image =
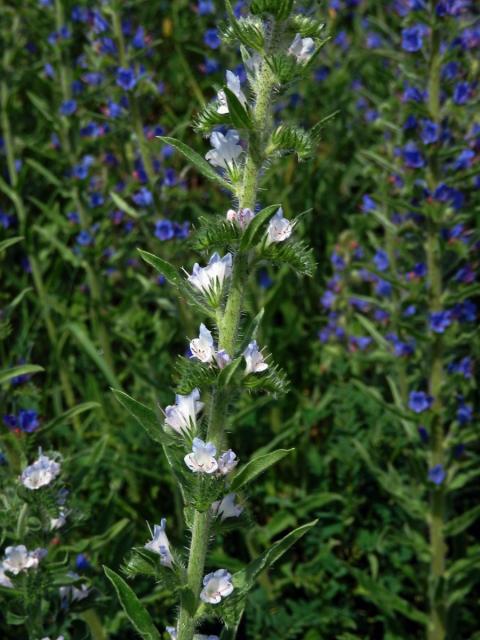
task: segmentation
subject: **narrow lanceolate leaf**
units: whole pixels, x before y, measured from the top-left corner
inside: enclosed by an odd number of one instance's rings
[[[246,109],[234,93],[230,89],[226,88],[224,90],[231,120],[235,128],[240,129],[245,129],[249,130],[253,128],[252,120]]]
[[[259,259],[264,259],[279,265],[285,264],[291,267],[297,274],[312,277],[315,272],[316,264],[313,251],[304,241],[292,239],[290,239],[285,242],[275,243],[261,247],[258,253]]]
[[[120,390],[116,389],[112,389],[113,393],[122,406],[137,420],[151,438],[155,441],[163,445],[171,443],[171,439],[168,434],[164,431],[156,414],[152,409],[135,400],[127,394]]]
[[[240,246],[240,250],[246,250],[253,246],[258,240],[263,226],[273,215],[277,211],[281,205],[275,204],[276,205],[271,205],[263,209],[258,213],[255,216],[248,226],[243,235]]]
[[[8,248],[16,244],[22,240],[23,240],[23,236],[18,236],[10,238],[9,238],[1,242],[0,243],[0,254]]]
[[[84,351],[92,360],[102,372],[110,385],[116,387],[121,386],[114,373],[105,360],[91,339],[86,330],[82,325],[76,323],[67,324],[67,328],[75,338]]]
[[[457,535],[461,533],[469,527],[478,519],[480,519],[480,505],[478,505],[459,516],[450,520],[445,526],[445,534],[449,536]]]
[[[138,219],[139,215],[137,211],[126,201],[115,192],[111,191],[110,196],[114,204],[121,210],[126,213],[133,218]]]
[[[42,433],[45,433],[45,431],[53,429],[59,425],[67,423],[76,416],[88,411],[98,408],[101,406],[98,402],[86,402],[71,408],[47,423],[42,427]]]
[[[169,283],[177,286],[181,280],[181,276],[179,275],[178,271],[175,267],[165,260],[154,255],[148,252],[138,249],[139,252],[143,260],[152,266],[161,274],[165,277]]]
[[[121,605],[132,625],[143,640],[161,640],[160,634],[156,628],[147,610],[142,604],[128,584],[119,575],[109,568],[104,566],[104,571],[106,576],[112,584],[115,590]]]
[[[270,567],[300,539],[317,524],[318,520],[313,521],[297,528],[275,543],[266,551],[244,568],[233,575],[232,581],[234,585],[234,591],[224,602],[221,606],[217,605],[218,609],[228,628],[235,628],[238,624],[245,608],[247,596],[249,591],[254,585],[256,579],[260,573]]]
[[[282,449],[271,452],[265,455],[256,457],[252,459],[238,470],[233,479],[230,487],[232,491],[237,491],[253,480],[270,467],[285,457],[295,449],[292,448],[290,449]]]
[[[24,375],[28,375],[44,371],[43,367],[36,365],[32,365],[27,364],[14,367],[8,369],[0,370],[0,384],[4,383],[16,377]]]
[[[207,161],[195,151],[181,141],[168,137],[158,136],[159,139],[178,150],[202,175],[223,187],[231,191],[234,190],[232,185],[219,175]]]

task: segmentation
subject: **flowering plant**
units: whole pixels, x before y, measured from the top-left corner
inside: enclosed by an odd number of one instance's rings
[[[212,149],[203,157],[182,142],[172,138],[162,138],[181,153],[198,171],[232,196],[235,205],[226,214],[203,220],[193,240],[194,247],[210,256],[205,267],[197,263],[185,277],[164,259],[140,250],[142,257],[158,270],[203,317],[198,336],[190,341],[191,357],[179,359],[176,403],[164,409],[165,420],[159,420],[157,413],[120,391],[114,392],[120,401],[141,423],[155,442],[161,444],[181,489],[191,541],[187,559],[169,543],[165,519],[154,529],[153,538],[143,549],[134,549],[124,568],[129,576],[145,573],[166,584],[179,598],[180,607],[176,625],[167,629],[173,639],[192,640],[201,624],[210,619],[224,622],[221,638],[233,638],[239,625],[247,595],[257,575],[272,564],[316,522],[305,524],[275,543],[248,566],[233,574],[221,567],[207,573],[209,540],[233,521],[240,527],[245,517],[243,494],[247,485],[270,466],[287,455],[289,450],[279,450],[241,462],[227,444],[227,430],[237,397],[243,389],[279,394],[286,391],[286,377],[257,344],[256,335],[263,313],[261,309],[249,324],[244,321],[244,282],[255,265],[262,261],[288,265],[301,274],[312,275],[314,266],[311,250],[293,234],[295,221],[288,221],[279,205],[259,206],[259,191],[268,166],[284,154],[293,152],[303,159],[314,150],[321,124],[309,133],[297,127],[273,122],[272,102],[285,84],[304,74],[321,47],[322,23],[293,11],[293,1],[259,0],[251,3],[249,16],[237,19],[228,0],[226,6],[229,22],[223,34],[228,42],[240,44],[247,73],[248,91],[243,89],[239,77],[228,71],[226,85],[196,119],[196,129],[209,136]],[[110,569],[105,569],[130,620],[139,632],[151,638],[160,637],[147,613],[125,581]]]

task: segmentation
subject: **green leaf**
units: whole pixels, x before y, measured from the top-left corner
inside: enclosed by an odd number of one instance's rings
[[[44,371],[43,367],[36,365],[25,364],[6,369],[0,370],[0,385],[18,376],[32,374]]]
[[[241,129],[251,130],[253,127],[252,119],[246,109],[235,94],[229,89],[225,87],[224,91],[226,98],[230,117],[233,125],[238,129],[243,130]]]
[[[123,391],[116,389],[111,389],[116,398],[120,403],[140,424],[151,438],[155,441],[163,445],[171,444],[172,440],[169,436],[163,429],[155,412],[151,409],[139,402],[135,400]]]
[[[280,449],[261,456],[253,458],[236,472],[230,487],[232,491],[236,492],[253,480],[270,467],[285,457],[295,449],[292,448],[290,449]]]
[[[259,52],[262,52],[264,47],[264,36],[258,24],[249,18],[243,19],[241,22],[236,19],[230,0],[225,0],[226,9],[229,19],[232,31],[238,40],[248,47],[250,47]]]
[[[366,317],[360,314],[356,313],[355,317],[358,321],[376,342],[378,347],[382,348],[385,350],[389,351],[389,343],[384,337],[376,328],[372,322]]]
[[[42,98],[35,94],[27,91],[27,95],[32,103],[40,112],[45,118],[48,121],[52,122],[54,118],[53,118],[51,106]]]
[[[205,159],[187,145],[180,141],[169,137],[159,136],[158,138],[167,144],[172,146],[180,152],[191,164],[197,168],[199,172],[207,178],[215,182],[224,188],[234,192],[233,186],[218,174]]]
[[[282,124],[272,133],[265,153],[270,154],[276,152],[280,152],[283,154],[296,153],[299,160],[305,160],[312,156],[315,147],[315,143],[310,134],[297,126]]]
[[[267,550],[243,569],[235,573],[232,578],[232,582],[234,586],[234,591],[224,602],[221,606],[216,605],[228,628],[237,627],[244,610],[248,593],[253,586],[259,574],[273,565],[279,559],[300,539],[317,524],[318,520],[315,520],[298,528],[288,534],[280,540],[272,544],[268,550]]]
[[[126,201],[115,192],[111,190],[110,195],[113,202],[118,208],[126,213],[133,218],[137,219],[140,217],[137,211]]]
[[[102,372],[111,386],[115,387],[119,387],[120,385],[115,375],[108,365],[104,358],[100,354],[98,350],[90,338],[83,326],[75,323],[67,324],[67,330],[73,335],[85,352],[92,360]]]
[[[269,14],[274,16],[279,20],[285,20],[291,13],[293,6],[293,0],[253,0],[250,7],[251,13],[255,15]]]
[[[42,164],[31,158],[26,159],[26,163],[34,169],[38,173],[44,177],[48,183],[52,184],[57,187],[61,187],[62,183],[61,180],[50,171]]]
[[[83,403],[69,409],[63,413],[47,423],[42,427],[42,433],[45,433],[45,431],[53,429],[59,425],[69,422],[73,418],[78,415],[85,412],[101,407],[100,403],[91,401]]]
[[[104,565],[104,571],[114,588],[121,605],[134,628],[144,640],[161,640],[160,634],[154,625],[152,620],[148,612],[137,597],[133,591],[123,579],[116,573]]]
[[[175,371],[174,375],[177,393],[184,395],[191,393],[193,389],[197,387],[201,389],[213,385],[217,379],[217,370],[199,361],[179,356],[175,363]]]
[[[428,625],[429,619],[427,614],[415,608],[408,602],[390,591],[384,583],[373,579],[360,571],[349,567],[359,583],[359,587],[360,593],[375,603],[377,607],[388,615],[392,617],[399,613],[409,619],[424,625]]]
[[[480,516],[480,505],[478,505],[467,511],[461,515],[454,518],[447,522],[445,526],[445,534],[448,536],[453,536],[457,535],[461,533],[473,524]]]
[[[242,237],[240,245],[240,251],[245,251],[254,245],[258,239],[262,227],[277,210],[282,205],[276,204],[275,205],[271,205],[263,209],[255,215],[246,229]]]
[[[15,237],[9,238],[0,242],[0,254],[8,248],[16,244],[24,239],[23,236],[17,236]]]
[[[214,215],[207,217],[201,216],[199,219],[199,226],[192,237],[191,244],[192,248],[197,251],[205,251],[222,250],[228,247],[234,247],[238,241],[241,233],[239,227],[226,219],[225,215],[221,216]]]
[[[35,225],[34,227],[34,231],[43,237],[45,241],[57,249],[60,254],[65,261],[78,268],[82,265],[82,260],[74,254],[72,250],[58,239],[49,229]]]
[[[155,268],[160,274],[164,275],[168,282],[176,286],[183,280],[175,267],[165,260],[143,250],[139,249],[138,250],[143,260]]]

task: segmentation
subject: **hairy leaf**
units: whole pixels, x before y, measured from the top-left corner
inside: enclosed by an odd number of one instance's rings
[[[116,389],[112,389],[113,393],[122,406],[137,420],[151,438],[155,441],[163,445],[169,445],[172,441],[171,437],[164,431],[156,414],[153,410],[132,398],[124,392]]]
[[[293,448],[291,449],[282,449],[274,451],[264,455],[253,458],[238,470],[235,474],[230,487],[232,491],[238,491],[265,471],[271,466],[281,460],[294,450]]]

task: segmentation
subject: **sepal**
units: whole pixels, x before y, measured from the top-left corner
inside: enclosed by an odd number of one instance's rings
[[[259,52],[263,51],[265,43],[265,39],[263,31],[263,27],[260,20],[254,17],[248,17],[237,20],[234,14],[232,5],[230,0],[225,0],[226,9],[230,24],[225,29],[223,35],[227,41],[235,41],[237,38],[242,44]]]
[[[213,102],[206,105],[196,116],[193,123],[193,127],[195,131],[203,135],[208,135],[215,127],[228,125],[229,121],[228,115],[218,113],[216,102]]]
[[[258,249],[258,258],[266,260],[279,265],[286,264],[295,270],[300,275],[304,275],[311,277],[314,275],[316,266],[313,251],[304,241],[292,239],[290,239],[282,243],[271,243],[269,246],[263,245]]]
[[[250,374],[244,378],[243,383],[246,388],[251,391],[263,391],[272,394],[277,397],[286,394],[289,388],[289,382],[285,373],[278,365],[270,365],[266,371],[261,373],[254,373]]]
[[[198,388],[202,389],[214,385],[217,379],[218,370],[214,367],[186,357],[181,356],[176,359],[174,375],[177,393],[184,395],[191,393],[193,389]]]
[[[192,248],[197,251],[205,251],[210,253],[214,250],[228,249],[237,244],[241,236],[241,232],[238,226],[230,222],[223,216],[215,216],[211,217],[201,217],[199,220],[200,226],[192,238],[191,243]]]
[[[313,38],[320,38],[322,32],[325,28],[325,24],[314,18],[299,14],[292,16],[292,17],[289,23],[289,28],[293,34],[299,33],[302,38],[310,37]]]
[[[315,146],[314,142],[310,134],[298,127],[291,125],[282,124],[272,133],[265,153],[269,155],[274,153],[287,154],[295,153],[300,161],[306,160],[313,154]]]
[[[253,15],[271,15],[280,20],[285,20],[290,14],[293,8],[294,0],[253,0],[250,6],[250,10]]]

